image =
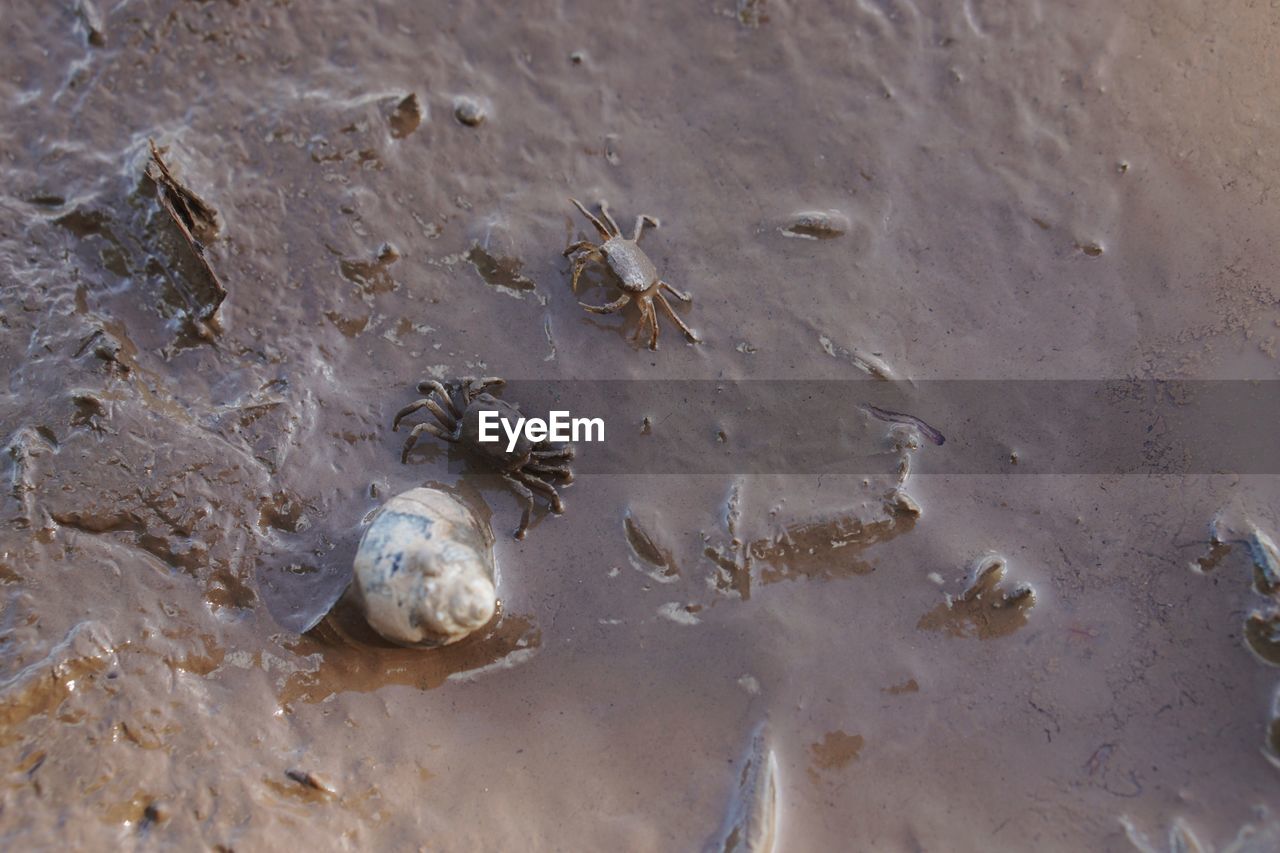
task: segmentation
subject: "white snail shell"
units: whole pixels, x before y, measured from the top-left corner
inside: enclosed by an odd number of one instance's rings
[[[492,533],[454,496],[436,489],[419,487],[393,497],[377,511],[360,542],[354,564],[354,589],[368,623],[384,638],[403,645],[436,646],[456,642],[490,622],[497,609]]]

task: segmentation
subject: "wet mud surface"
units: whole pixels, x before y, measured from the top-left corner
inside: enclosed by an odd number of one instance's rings
[[[1274,379],[1278,349],[1276,77],[1266,73],[1276,11],[1242,3],[783,2],[459,4],[83,1],[10,4],[0,68],[0,342],[5,482],[0,508],[0,840],[11,849],[124,847],[533,849],[1056,850],[1274,849],[1280,741],[1277,476],[1237,474],[939,474],[929,466],[974,437],[931,417],[924,430],[847,405],[868,451],[896,463],[875,474],[581,473],[556,517],[540,502],[526,540],[511,538],[522,504],[501,481],[425,440],[404,465],[391,421],[422,379],[496,375],[513,380],[850,380]],[[356,545],[371,513],[393,495],[427,483],[459,489],[495,531],[502,618],[459,645],[431,651],[392,647],[367,628],[345,593]],[[598,267],[571,293],[565,246],[590,235],[566,198],[608,199],[624,230],[642,212],[662,219],[642,244],[664,279],[695,298],[674,308],[704,340],[690,346],[666,316],[657,352],[629,343],[638,313],[586,314],[618,293]],[[711,398],[609,428],[610,443],[664,432],[660,416],[688,420],[716,444],[785,446],[792,409],[718,411]],[[1041,425],[1045,434],[1091,429],[1084,410]]]

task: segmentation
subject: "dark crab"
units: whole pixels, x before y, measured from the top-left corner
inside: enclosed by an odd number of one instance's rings
[[[413,426],[404,446],[401,461],[406,461],[419,436],[425,432],[457,445],[498,473],[526,503],[515,537],[522,540],[529,524],[535,490],[547,498],[553,513],[563,514],[563,504],[557,489],[545,478],[556,478],[563,484],[569,484],[573,478],[569,465],[574,456],[573,445],[557,445],[545,440],[534,443],[522,434],[510,452],[506,436],[496,442],[480,442],[479,437],[479,420],[481,411],[496,411],[501,418],[513,423],[521,416],[518,407],[499,399],[488,391],[505,385],[504,380],[495,377],[459,379],[446,385],[433,379],[419,382],[418,392],[428,395],[398,411],[393,422],[393,430],[397,430],[404,417],[426,408],[438,423],[424,421]]]
[[[605,224],[588,211],[578,200],[570,200],[594,226],[604,241],[600,246],[584,240],[571,245],[563,252],[566,257],[573,256],[572,280],[571,286],[576,294],[577,281],[588,262],[595,261],[605,263],[617,277],[622,294],[617,300],[601,306],[578,303],[588,311],[599,314],[608,314],[620,310],[634,297],[641,314],[641,322],[636,332],[637,338],[648,325],[650,331],[649,349],[656,350],[659,332],[654,302],[658,304],[693,344],[701,340],[678,316],[664,295],[664,290],[683,302],[692,302],[692,297],[660,279],[655,266],[638,245],[645,224],[659,227],[658,219],[643,214],[637,218],[632,239],[624,238],[603,201],[599,205]]]

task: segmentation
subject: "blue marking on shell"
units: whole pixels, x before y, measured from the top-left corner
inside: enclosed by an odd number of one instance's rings
[[[435,522],[432,518],[419,514],[394,511],[385,511],[379,517],[379,521],[385,520],[404,524],[414,529],[427,539],[431,538],[431,529]]]
[[[415,539],[422,541],[431,540],[434,520],[423,515],[393,511],[383,512],[367,530],[362,547],[376,555],[372,562],[379,564],[390,562],[387,573],[394,574],[399,571],[405,556],[403,552],[404,544]]]

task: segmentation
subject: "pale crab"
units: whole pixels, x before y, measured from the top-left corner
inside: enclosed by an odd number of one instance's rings
[[[600,246],[585,240],[571,244],[564,252],[564,256],[573,258],[571,289],[576,293],[577,283],[586,265],[592,261],[605,263],[616,276],[622,293],[618,299],[600,306],[580,302],[583,308],[592,313],[607,314],[618,311],[634,298],[640,310],[641,322],[635,333],[637,339],[647,325],[650,329],[649,348],[656,351],[659,332],[654,300],[693,344],[701,341],[681,319],[664,296],[664,289],[683,302],[692,302],[692,297],[660,279],[655,266],[638,245],[645,224],[660,227],[657,218],[643,214],[637,217],[633,234],[630,239],[623,237],[605,202],[599,204],[604,223],[585,208],[578,200],[570,198],[570,202],[592,223],[604,241]]]
[[[546,440],[535,443],[521,434],[514,449],[507,451],[507,441],[479,441],[479,423],[481,411],[496,411],[501,418],[513,423],[521,416],[518,407],[499,399],[489,392],[503,386],[505,381],[497,377],[461,378],[446,385],[436,380],[424,380],[418,384],[418,391],[426,396],[401,409],[392,422],[395,431],[404,418],[422,409],[428,409],[439,424],[425,421],[413,426],[402,451],[402,462],[406,461],[419,436],[425,432],[458,446],[497,472],[526,503],[515,537],[522,540],[529,525],[534,490],[548,498],[553,513],[562,515],[564,507],[557,489],[544,478],[553,477],[568,485],[574,477],[568,463],[574,458],[573,445],[554,444]]]

